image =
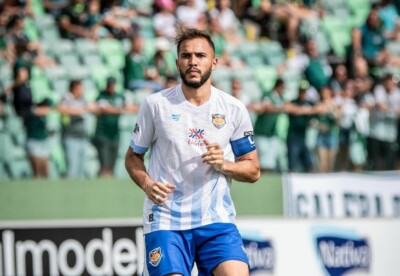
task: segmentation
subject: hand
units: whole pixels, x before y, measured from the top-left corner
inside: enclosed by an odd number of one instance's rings
[[[211,145],[207,139],[205,139],[204,142],[207,148],[207,151],[201,156],[203,160],[203,163],[205,163],[213,166],[215,170],[220,171],[222,171],[224,163],[225,163],[224,157],[224,153],[220,145],[216,143],[211,143]]]
[[[168,199],[168,195],[174,190],[176,186],[172,184],[159,182],[154,182],[144,187],[144,190],[150,200],[152,200],[155,204],[160,205],[161,205]]]

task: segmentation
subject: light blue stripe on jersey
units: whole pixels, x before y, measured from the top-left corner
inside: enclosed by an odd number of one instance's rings
[[[148,147],[142,147],[135,144],[133,140],[131,140],[130,146],[133,150],[135,153],[140,154],[146,153],[148,149]]]
[[[181,210],[182,201],[183,197],[183,190],[182,192],[183,186],[183,182],[178,182],[180,183],[175,183],[176,187],[174,191],[173,190],[173,195],[171,205],[171,228],[175,229],[179,229],[181,224],[181,216],[182,212],[178,210]]]
[[[201,187],[204,187],[204,179],[201,177],[196,177],[195,176],[194,181],[192,188],[195,192],[193,193],[191,211],[192,222],[191,225],[192,228],[198,227],[202,225],[202,200],[203,196],[202,196],[204,189],[201,189]]]
[[[233,205],[234,207],[230,193],[230,189],[226,188],[228,189],[225,189],[223,197],[223,202],[224,208],[225,210],[230,212],[229,215],[231,220],[231,222],[234,215],[235,215],[234,212]]]
[[[209,213],[212,214],[211,221],[214,222],[221,221],[221,219],[217,212],[217,208],[216,208],[219,195],[218,192],[218,184],[220,176],[219,174],[218,177],[215,182],[214,185],[212,193],[211,202],[209,209]]]

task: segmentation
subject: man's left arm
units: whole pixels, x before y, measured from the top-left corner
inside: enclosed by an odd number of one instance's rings
[[[260,167],[257,152],[255,149],[237,158],[235,162],[228,161],[224,159],[224,153],[220,145],[216,143],[210,143],[205,139],[207,150],[202,156],[203,162],[213,166],[215,170],[219,171],[224,174],[238,181],[254,183],[260,178]]]

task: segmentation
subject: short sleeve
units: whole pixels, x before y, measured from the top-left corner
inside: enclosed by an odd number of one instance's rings
[[[254,141],[254,135],[252,123],[248,112],[244,105],[241,105],[236,116],[236,121],[235,128],[230,141],[232,148],[235,157],[239,157],[244,155],[256,149]]]
[[[147,100],[146,100],[141,104],[137,119],[130,144],[130,148],[131,147],[135,153],[142,154],[146,152],[152,144],[155,131],[154,124],[153,115],[151,109]]]

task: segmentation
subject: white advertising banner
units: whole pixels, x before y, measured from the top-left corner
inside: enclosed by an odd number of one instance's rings
[[[242,236],[245,250],[249,259],[251,276],[272,275],[305,275],[320,276],[327,275],[336,276],[345,275],[349,276],[360,275],[400,275],[400,264],[398,250],[400,246],[400,219],[337,219],[333,220],[295,219],[239,218],[237,224]],[[141,220],[95,220],[67,221],[7,222],[0,222],[0,276],[29,275],[142,275],[144,261],[144,246]],[[192,276],[197,275],[195,267]]]
[[[344,173],[320,174],[289,174],[285,176],[284,196],[285,202],[285,213],[287,216],[308,218],[313,217],[335,218],[358,217],[400,217],[400,173],[393,172],[393,173],[366,174]]]
[[[400,275],[400,264],[398,250],[400,246],[400,219],[337,219],[333,220],[297,219],[263,219],[240,219],[237,224],[242,236],[249,259],[251,270],[251,276],[272,275],[282,276],[293,275],[307,275],[318,276],[328,275],[332,276],[379,275]]]

